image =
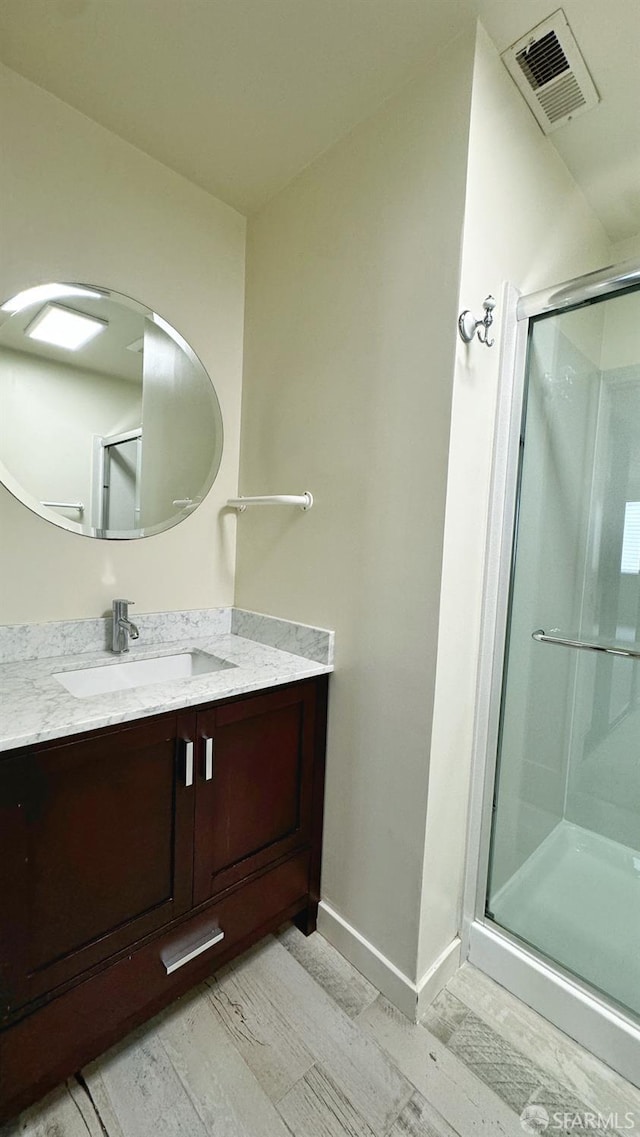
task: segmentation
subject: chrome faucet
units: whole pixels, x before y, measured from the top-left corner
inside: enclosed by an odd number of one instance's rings
[[[123,599],[117,599],[112,602],[113,623],[112,636],[112,652],[117,653],[129,652],[129,637],[135,640],[139,639],[139,631],[136,625],[131,622],[128,617],[128,606],[134,602]]]

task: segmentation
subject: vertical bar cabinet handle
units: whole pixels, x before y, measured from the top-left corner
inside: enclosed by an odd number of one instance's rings
[[[213,738],[208,736],[205,740],[205,772],[204,776],[206,781],[212,780],[213,774]]]
[[[194,746],[193,742],[189,740],[185,740],[185,786],[189,787],[193,785],[194,767]]]

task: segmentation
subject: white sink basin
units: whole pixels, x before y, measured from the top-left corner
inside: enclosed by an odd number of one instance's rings
[[[129,662],[114,661],[103,665],[56,673],[53,677],[74,696],[80,698],[121,690],[127,690],[148,685],[196,677],[237,666],[203,651],[196,650],[182,653]]]

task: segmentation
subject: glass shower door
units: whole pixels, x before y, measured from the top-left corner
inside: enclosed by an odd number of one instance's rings
[[[486,912],[490,919],[639,1017],[640,1013],[640,294],[637,290],[531,321],[522,437],[518,515],[512,575]]]

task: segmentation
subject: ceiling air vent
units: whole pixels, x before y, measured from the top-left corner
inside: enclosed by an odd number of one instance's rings
[[[529,32],[502,54],[504,63],[544,132],[548,134],[598,103],[599,97],[563,11],[560,9]]]

